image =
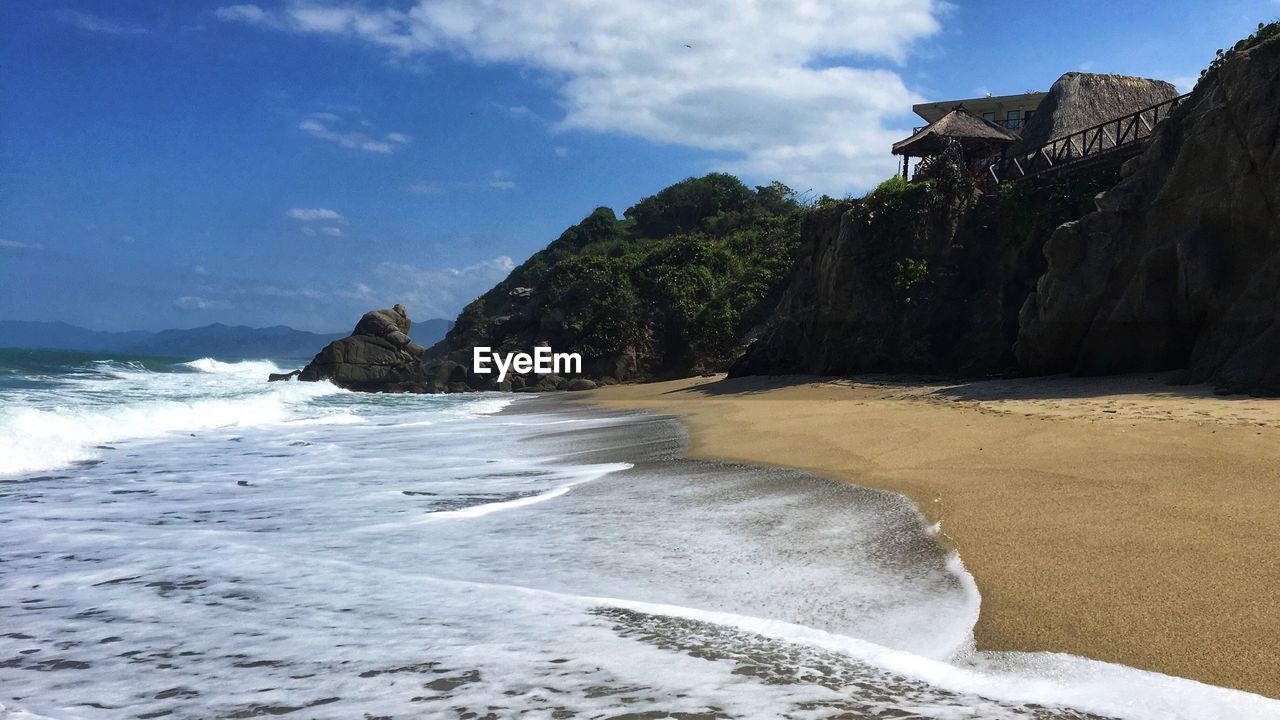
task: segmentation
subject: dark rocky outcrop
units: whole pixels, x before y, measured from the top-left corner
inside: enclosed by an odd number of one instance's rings
[[[1280,131],[1280,41],[1273,32],[1268,40],[1249,44],[1221,59],[1170,119],[1159,126],[1146,153],[1125,165],[1123,182],[1097,199],[1097,211],[1058,229],[1043,249],[1048,266],[1022,311],[1016,355],[1026,369],[1039,373],[1066,371],[1094,374],[1185,368],[1186,382],[1210,382],[1225,391],[1280,394],[1280,208],[1280,165],[1277,147]]]
[[[424,348],[411,340],[408,334],[411,323],[403,306],[398,304],[393,308],[368,312],[360,320],[350,336],[330,343],[297,376],[302,381],[328,380],[345,389],[367,392],[429,392],[433,390],[426,381],[426,370],[422,358]]]
[[[939,163],[938,178],[921,183],[887,182],[863,199],[809,212],[802,225],[801,248],[789,283],[771,318],[753,332],[757,339],[730,371],[730,375],[810,373],[824,375],[868,372],[979,375],[1005,371],[1016,365],[1012,350],[1017,331],[1018,311],[1044,265],[1039,246],[1058,221],[1083,214],[1070,187],[1027,188],[1024,195],[984,195],[957,175],[957,167]]]

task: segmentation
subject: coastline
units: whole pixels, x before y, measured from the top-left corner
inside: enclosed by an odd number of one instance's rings
[[[586,402],[607,408],[657,411],[681,417],[690,432],[688,457],[784,466],[908,496],[958,551],[982,594],[981,614],[974,629],[978,650],[1063,652],[1280,698],[1280,618],[1273,593],[1280,583],[1272,523],[1280,511],[1280,400],[1220,398],[1199,387],[1170,387],[1153,375],[1114,378],[1041,378],[946,384],[895,378],[844,380],[802,377],[724,379],[720,376],[640,385],[613,386],[583,394]]]

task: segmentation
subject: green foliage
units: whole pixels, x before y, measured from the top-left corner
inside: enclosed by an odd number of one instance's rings
[[[800,219],[805,211],[790,188],[777,182],[751,190],[730,175],[716,174],[685,180],[640,201],[619,221],[610,209],[601,207],[517,268],[503,281],[465,311],[468,326],[482,333],[499,331],[486,326],[480,314],[492,317],[524,313],[531,324],[522,332],[551,334],[558,351],[579,351],[588,359],[613,357],[631,347],[649,358],[651,367],[669,370],[726,367],[735,358],[741,337],[767,312],[766,296],[777,292],[798,248]],[[554,330],[545,330],[543,318],[554,318]],[[529,288],[529,293],[512,294],[516,288]]]
[[[588,357],[602,357],[616,354],[641,341],[643,332],[638,316],[639,302],[629,280],[627,257],[614,258],[597,255],[580,255],[567,258],[551,267],[541,286],[548,305],[559,310],[571,334],[572,348]]]
[[[999,231],[1002,238],[1009,240],[1022,240],[1037,232],[1042,232],[1083,216],[1093,210],[1093,199],[1100,193],[1115,185],[1119,175],[1112,171],[1080,176],[1067,176],[1046,185],[1037,185],[1030,182],[1008,183],[1000,186],[998,201]]]
[[[945,152],[940,154],[926,158],[920,162],[916,169],[916,177],[920,180],[931,182],[935,192],[935,200],[949,199],[959,201],[967,200],[972,196],[975,186],[975,181],[962,165],[955,153]]]
[[[838,205],[841,201],[824,194],[823,193],[813,204],[813,209],[827,209]]]
[[[923,182],[911,183],[897,175],[880,184],[862,200],[863,218],[877,232],[886,235],[909,232],[914,226],[924,218],[931,205],[933,196],[933,187],[931,182]]]
[[[759,208],[756,194],[733,176],[722,173],[712,173],[700,178],[689,178],[644,199],[625,211],[624,217],[634,220],[637,232],[643,237],[658,238],[699,229],[704,220],[722,213],[734,213]],[[771,190],[766,200],[775,201]]]
[[[926,260],[922,259],[903,258],[895,263],[895,271],[892,284],[895,290],[901,293],[905,293],[928,276],[928,264]],[[906,301],[910,303],[910,298],[906,296]]]
[[[1215,57],[1207,68],[1201,72],[1201,79],[1211,77],[1217,73],[1230,57],[1235,54],[1261,46],[1280,38],[1280,21],[1274,21],[1270,23],[1259,23],[1256,32],[1239,41],[1228,50],[1218,49]]]

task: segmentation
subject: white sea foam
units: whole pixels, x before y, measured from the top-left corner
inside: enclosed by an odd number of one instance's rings
[[[587,467],[579,477],[559,485],[548,491],[515,499],[482,504],[463,509],[438,512],[427,516],[427,520],[474,518],[497,512],[525,507],[557,498],[567,494],[576,486],[614,472],[630,469],[633,465],[629,463],[612,463]]]
[[[284,372],[277,364],[268,360],[245,360],[229,362],[210,358],[203,358],[181,364],[183,366],[199,372],[214,374],[248,375],[256,378],[265,379],[268,374]]]
[[[266,375],[279,369],[269,361],[222,362],[205,358],[182,365],[199,370],[195,374],[151,372],[139,366],[114,363],[95,363],[91,373],[68,375],[57,388],[47,392],[12,392],[0,407],[0,475],[55,469],[101,457],[105,445],[127,440],[154,438],[177,432],[191,432],[218,428],[243,427],[309,419],[325,422],[342,422],[348,412],[308,407],[312,399],[343,392],[328,383],[266,383]]]

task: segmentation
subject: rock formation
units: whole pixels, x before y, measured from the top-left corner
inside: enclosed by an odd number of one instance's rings
[[[867,372],[984,375],[1013,368],[1018,310],[1044,265],[1039,248],[1054,220],[1022,227],[1002,220],[999,200],[953,178],[924,183],[887,182],[866,198],[813,211],[805,218],[801,231],[802,244],[790,280],[772,316],[753,332],[757,339],[730,371],[730,375],[811,373],[827,375]]]
[[[433,390],[426,381],[426,371],[422,359],[424,348],[411,340],[408,334],[411,324],[404,307],[398,304],[392,308],[368,312],[361,318],[350,336],[329,343],[301,372],[297,379],[304,381],[328,380],[345,389],[367,392],[428,392]]]
[[[1250,46],[1247,42],[1212,69],[1170,119],[1160,125],[1145,153],[1127,163],[1123,181],[1097,199],[1097,211],[1058,229],[1044,248],[1048,268],[1022,310],[1016,352],[1025,369],[1039,373],[1066,371],[1096,374],[1185,368],[1184,381],[1213,383],[1224,391],[1280,394],[1280,154],[1276,143],[1280,130],[1280,38],[1274,37]]]

